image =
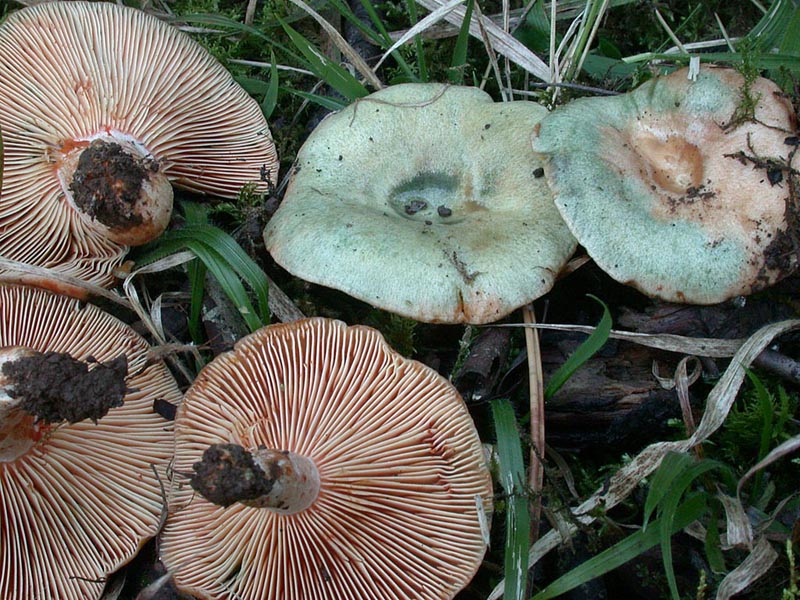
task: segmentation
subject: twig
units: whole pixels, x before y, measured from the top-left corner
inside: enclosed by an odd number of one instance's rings
[[[531,543],[535,543],[538,538],[539,524],[542,508],[541,504],[544,474],[545,434],[544,395],[543,376],[540,349],[537,330],[528,326],[525,330],[526,346],[528,361],[530,412],[530,426],[531,446],[530,455],[529,486],[531,490]],[[535,315],[532,306],[528,305],[522,308],[524,322],[529,325],[536,323]]]
[[[278,286],[271,278],[267,277],[269,286],[268,306],[271,312],[279,321],[284,322],[295,321],[306,317],[292,301]]]

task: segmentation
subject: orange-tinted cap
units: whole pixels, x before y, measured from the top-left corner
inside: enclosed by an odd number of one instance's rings
[[[94,360],[105,362],[125,354],[129,367],[124,405],[113,408],[95,424],[90,419],[71,424],[48,425],[18,414],[12,419],[0,419],[0,596],[4,600],[60,599],[93,600],[101,597],[106,577],[130,560],[146,540],[158,533],[164,501],[156,471],[163,477],[173,451],[172,424],[153,411],[153,401],[159,398],[178,404],[182,394],[164,364],[150,360],[148,343],[124,323],[93,306],[40,290],[18,286],[0,286],[0,347],[65,353],[90,365]],[[0,390],[0,412],[6,416],[7,390]]]
[[[129,241],[124,235],[113,243],[97,225],[96,212],[89,206],[88,217],[76,205],[68,191],[76,155],[97,140],[131,145],[152,173],[162,174],[177,187],[230,198],[235,197],[244,185],[253,182],[261,190],[267,189],[266,174],[276,181],[278,164],[270,132],[258,104],[239,86],[219,62],[181,31],[139,10],[105,2],[64,1],[43,3],[10,13],[0,27],[0,126],[5,147],[4,179],[0,196],[0,247],[5,258],[58,269],[105,286],[113,282],[112,270],[123,260]],[[156,219],[160,228],[167,224],[162,214]],[[91,194],[83,205],[94,203]]]
[[[759,77],[749,85],[754,119],[745,118],[747,101],[743,96],[744,78],[736,70],[702,66],[696,80],[689,79],[687,68],[649,81],[626,95],[580,99],[561,107],[540,122],[532,146],[549,159],[544,171],[555,195],[555,201],[569,227],[597,264],[615,279],[666,301],[709,304],[762,289],[792,272],[797,267],[797,199],[791,197],[798,161],[795,156],[796,117],[791,105],[774,83]]]
[[[177,587],[206,600],[300,600],[334,598],[368,600],[450,599],[471,580],[487,548],[481,524],[484,511],[491,510],[492,486],[480,440],[464,403],[452,385],[430,368],[394,353],[376,330],[362,326],[349,327],[339,321],[317,318],[263,328],[238,342],[233,351],[219,356],[203,369],[186,396],[176,420],[175,472],[189,474],[211,444],[238,444],[251,451],[261,446],[305,457],[314,463],[319,476],[319,492],[304,509],[282,513],[237,503],[225,508],[210,503],[185,484],[174,495],[161,544],[162,559],[174,571]]]

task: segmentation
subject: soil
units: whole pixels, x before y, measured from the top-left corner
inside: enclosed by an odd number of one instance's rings
[[[21,399],[21,407],[40,421],[50,424],[66,421],[70,423],[91,419],[95,422],[107,414],[110,409],[122,405],[124,397],[128,390],[125,381],[128,372],[127,357],[123,354],[106,363],[97,363],[91,371],[87,363],[73,358],[67,353],[45,352],[18,359],[3,366],[3,374],[14,381],[10,396]]]
[[[214,444],[204,451],[202,460],[193,465],[194,473],[191,478],[191,487],[212,503],[225,507],[242,500],[254,500],[270,492],[274,482],[254,461],[252,455],[241,446],[234,444]]]
[[[140,198],[142,185],[149,177],[148,173],[159,170],[158,164],[151,160],[139,160],[123,149],[122,145],[101,141],[95,141],[82,153],[69,188],[75,203],[83,212],[110,228],[123,228],[140,224],[143,217],[135,210]]]

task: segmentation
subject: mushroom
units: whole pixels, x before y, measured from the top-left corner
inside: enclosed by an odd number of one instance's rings
[[[376,330],[319,317],[264,328],[240,340],[232,351],[219,356],[203,369],[186,395],[176,419],[175,473],[192,474],[192,487],[221,505],[198,496],[189,485],[176,489],[161,540],[162,560],[174,572],[177,588],[203,599],[288,600],[335,598],[369,600],[419,600],[452,598],[474,575],[486,549],[482,520],[492,503],[491,480],[477,432],[458,391],[432,369],[394,353]]]
[[[94,306],[38,289],[0,285],[0,597],[4,600],[96,599],[102,596],[105,577],[130,560],[144,542],[158,532],[164,502],[156,470],[164,473],[173,449],[172,425],[152,411],[155,398],[177,403],[182,395],[164,364],[150,360],[148,344],[128,326]]]
[[[259,107],[212,56],[182,32],[141,11],[105,2],[64,1],[43,3],[11,13],[0,26],[0,123],[5,145],[5,163],[0,201],[0,244],[4,258],[57,269],[105,286],[113,283],[113,269],[121,263],[129,245],[143,244],[159,235],[169,222],[172,205],[172,183],[178,188],[232,198],[249,182],[264,190],[277,176],[278,163],[270,132]]]
[[[484,323],[494,321],[547,292],[577,244],[557,212],[542,173],[543,160],[530,150],[530,131],[547,111],[533,102],[494,103],[489,95],[477,89],[437,84],[403,84],[383,89],[327,117],[312,133],[301,149],[283,201],[265,230],[266,246],[278,263],[298,277],[343,291],[370,304],[420,321]]]
[[[618,281],[629,284],[648,295],[669,301],[710,304],[765,288],[793,271],[797,265],[796,241],[796,117],[791,104],[774,83],[760,77],[748,84],[736,70],[703,66],[695,81],[688,78],[686,68],[649,81],[630,93],[614,97],[580,99],[556,109],[537,125],[532,147],[547,158],[546,175],[555,195],[555,202],[574,235],[600,267]],[[755,112],[747,119],[748,98],[742,90],[747,89]]]

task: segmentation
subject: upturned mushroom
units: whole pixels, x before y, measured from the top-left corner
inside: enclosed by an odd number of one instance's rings
[[[156,469],[163,475],[172,453],[172,424],[153,412],[153,402],[158,398],[178,404],[181,394],[164,364],[150,360],[148,343],[128,326],[93,306],[33,288],[0,285],[0,597],[4,600],[89,600],[101,598],[106,577],[130,560],[145,541],[158,533],[164,503]]]
[[[394,353],[375,329],[318,318],[264,328],[238,342],[233,351],[219,356],[203,369],[187,393],[176,419],[175,473],[191,475],[191,483],[176,491],[161,541],[162,558],[174,574],[178,588],[205,600],[306,600],[310,599],[411,600],[450,599],[472,578],[486,550],[483,519],[492,506],[492,486],[480,441],[463,401],[451,384],[428,367]]]
[[[532,147],[548,160],[544,171],[555,195],[555,202],[569,227],[597,264],[616,280],[631,285],[650,296],[674,302],[710,304],[763,289],[795,270],[797,263],[797,119],[791,104],[775,84],[761,77],[748,84],[736,70],[703,66],[694,81],[685,69],[650,80],[632,92],[620,96],[579,99],[556,109],[537,125]]]
[[[530,149],[530,132],[547,111],[533,102],[494,103],[489,95],[475,88],[430,84],[402,84],[381,90],[328,117],[312,132],[300,151],[283,202],[265,230],[266,246],[276,261],[295,276],[343,291],[372,305],[421,321],[451,323],[483,323],[496,320],[547,292],[577,244],[554,206],[552,195],[542,174],[544,161]]]
[[[172,185],[195,192],[233,198],[249,183],[266,190],[268,178],[276,179],[278,164],[270,132],[259,107],[212,56],[182,32],[141,11],[106,2],[64,1],[43,3],[11,13],[0,26],[0,123],[5,145],[5,163],[0,204],[0,245],[4,258],[57,269],[102,285],[113,283],[113,269],[121,263],[128,246],[142,244],[157,237],[169,222],[172,206]]]

